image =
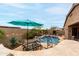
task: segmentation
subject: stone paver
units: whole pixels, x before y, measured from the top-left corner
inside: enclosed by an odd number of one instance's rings
[[[63,41],[59,43],[59,44],[52,48],[46,49],[35,51],[22,51],[10,50],[1,45],[0,46],[0,55],[8,55],[6,54],[11,53],[15,55],[16,56],[79,56],[79,42],[71,40],[63,40]],[[20,46],[20,48],[21,48],[21,47]]]

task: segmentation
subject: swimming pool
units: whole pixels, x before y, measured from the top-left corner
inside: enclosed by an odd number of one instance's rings
[[[41,42],[44,43],[48,43],[57,44],[61,41],[60,40],[58,37],[54,36],[44,36],[40,38]]]

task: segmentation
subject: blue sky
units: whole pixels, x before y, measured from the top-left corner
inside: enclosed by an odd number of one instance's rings
[[[29,19],[36,22],[44,24],[43,28],[50,28],[52,26],[63,27],[66,16],[70,9],[72,5],[73,4],[65,3],[16,3],[18,4],[11,3],[7,4],[9,3],[3,4],[1,2],[0,7],[0,26],[12,26],[17,27],[11,24],[8,24],[8,22],[15,20],[24,20]]]

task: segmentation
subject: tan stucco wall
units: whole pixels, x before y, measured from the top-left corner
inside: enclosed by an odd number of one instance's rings
[[[64,28],[65,32],[65,37],[68,38],[68,26],[69,26],[75,23],[79,22],[79,4],[71,13],[72,15],[71,16],[69,15]]]

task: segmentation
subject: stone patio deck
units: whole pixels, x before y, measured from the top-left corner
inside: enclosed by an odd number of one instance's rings
[[[16,56],[79,56],[79,42],[71,40],[63,40],[63,41],[59,43],[59,44],[52,48],[42,50],[34,51],[21,51],[11,50],[7,49],[0,45],[0,55],[6,55],[10,53],[14,54]]]

